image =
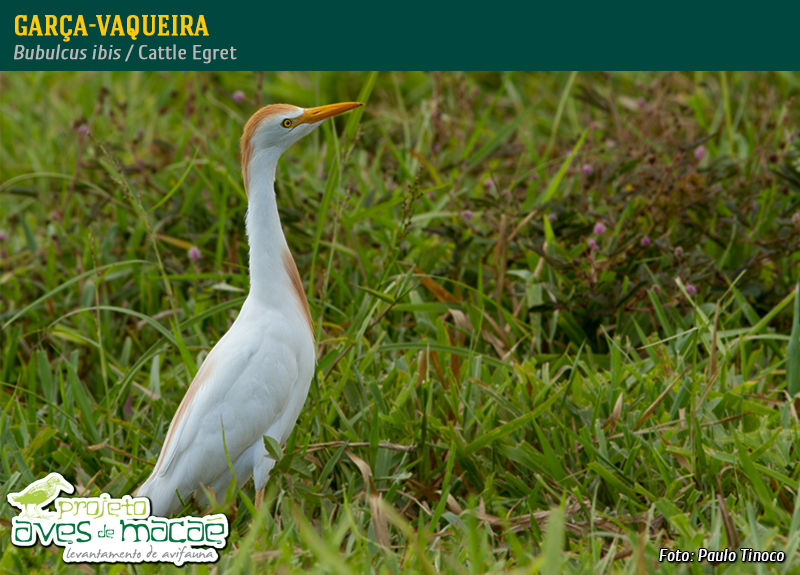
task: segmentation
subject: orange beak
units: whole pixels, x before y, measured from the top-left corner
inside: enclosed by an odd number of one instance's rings
[[[345,102],[306,109],[302,115],[293,120],[294,124],[297,125],[306,123],[313,124],[362,106],[362,103],[354,102]]]

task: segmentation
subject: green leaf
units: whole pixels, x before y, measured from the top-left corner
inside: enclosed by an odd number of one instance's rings
[[[189,173],[195,165],[195,161],[199,152],[199,147],[193,158],[188,164],[186,169],[181,177],[169,192],[146,213],[150,214],[153,212],[167,201],[182,185]]]
[[[19,220],[22,225],[28,249],[32,254],[38,252],[38,244],[26,213]]]
[[[334,159],[331,166],[325,189],[319,209],[316,231],[315,235],[310,270],[311,268],[308,290],[308,296],[313,297],[315,264],[330,204],[334,193],[338,186],[340,171],[339,163],[338,159]]]
[[[568,385],[564,385],[558,389],[544,402],[539,404],[537,408],[527,414],[508,422],[473,441],[467,446],[465,450],[467,454],[471,454],[497,440],[510,434],[531,422],[547,410],[560,396],[568,387]]]
[[[560,573],[564,560],[563,550],[565,535],[565,523],[564,510],[560,507],[551,510],[547,523],[543,547],[544,551],[544,562],[542,568],[541,573],[555,574]]]
[[[599,462],[593,461],[587,466],[596,473],[612,488],[623,494],[634,503],[641,506],[636,491],[632,489],[613,473],[607,469],[601,464]]]
[[[358,126],[365,110],[366,105],[369,101],[370,96],[373,89],[379,73],[378,71],[371,71],[368,76],[358,95],[357,101],[365,105],[350,112],[344,133],[348,144],[352,143],[355,137]]]
[[[467,169],[473,169],[490,154],[504,141],[514,133],[522,121],[532,108],[528,108],[516,116],[514,120],[508,123],[488,142],[477,151],[472,157]]]
[[[793,397],[800,391],[800,280],[795,288],[794,299],[794,308],[792,329],[789,342],[786,353],[786,369],[787,389],[790,396]]]
[[[555,176],[548,187],[540,196],[537,201],[537,205],[543,205],[552,199],[556,192],[563,178],[582,145],[588,133],[588,129],[584,131],[568,157]]]
[[[463,160],[467,159],[471,152],[486,124],[499,99],[503,93],[505,88],[505,83],[504,81],[496,92],[492,101],[476,124],[472,134],[469,139],[462,153],[461,158]]]
[[[42,385],[44,395],[50,403],[55,403],[55,391],[53,384],[52,372],[51,372],[46,351],[42,350],[37,350],[36,356],[37,358],[37,367],[39,379]]]
[[[740,466],[750,481],[750,484],[762,505],[766,517],[769,522],[774,523],[777,521],[776,512],[773,502],[773,494],[764,482],[762,478],[753,464],[747,450],[747,447],[741,443],[737,434],[735,432],[733,436],[737,451],[738,459]]]
[[[263,438],[264,445],[271,458],[275,460],[276,462],[281,460],[284,456],[282,448],[276,440],[268,435],[264,435]]]
[[[691,540],[694,536],[694,531],[690,525],[686,516],[673,502],[665,499],[661,499],[654,504],[660,512],[678,532],[684,539]]]
[[[90,396],[84,388],[77,374],[73,361],[66,362],[68,373],[68,383],[71,390],[81,412],[81,421],[86,432],[93,444],[97,444],[101,443],[100,435],[94,415],[94,409],[90,402]],[[73,360],[77,363],[77,351],[73,356]]]
[[[190,381],[193,381],[197,373],[197,367],[194,359],[191,355],[174,321],[170,322],[175,339],[175,343],[178,348],[180,355],[189,375]]]
[[[72,285],[98,272],[114,266],[120,266],[138,263],[153,265],[155,263],[144,260],[129,260],[126,261],[108,264],[89,271],[79,275],[65,282],[54,289],[49,291],[30,304],[21,309],[2,326],[3,331],[6,328],[20,317],[27,314],[30,310]]]
[[[356,285],[357,288],[368,293],[381,300],[390,304],[395,303],[395,299],[392,295],[376,290],[370,288],[365,286]]]

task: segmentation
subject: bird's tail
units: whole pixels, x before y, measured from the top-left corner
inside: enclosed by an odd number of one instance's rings
[[[176,511],[180,503],[175,490],[162,479],[157,478],[154,474],[149,477],[136,493],[136,497],[147,497],[151,503],[151,509],[150,513],[152,516],[165,517]]]

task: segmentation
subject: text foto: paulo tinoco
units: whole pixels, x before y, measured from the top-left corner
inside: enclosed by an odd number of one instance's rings
[[[700,562],[705,561],[712,563],[734,563],[738,561],[745,563],[782,563],[785,559],[785,553],[781,551],[763,552],[748,548],[742,548],[738,551],[727,549],[718,551],[701,548],[695,552],[685,551],[678,549],[673,550],[661,547],[659,555],[659,562],[678,563]]]

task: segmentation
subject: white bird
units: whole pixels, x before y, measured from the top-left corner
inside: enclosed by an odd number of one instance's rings
[[[217,496],[225,492],[232,479],[223,444],[223,425],[226,445],[238,482],[242,486],[252,475],[257,492],[265,486],[274,461],[267,456],[262,436],[267,435],[282,445],[288,439],[307,396],[315,365],[315,347],[312,321],[300,276],[282,230],[274,188],[277,164],[280,157],[291,145],[310,133],[326,119],[358,107],[360,103],[348,102],[307,109],[281,104],[266,106],[254,114],[247,123],[241,141],[242,171],[249,204],[245,219],[250,251],[250,291],[235,322],[206,357],[180,404],[170,425],[154,470],[136,494],[151,499],[151,515],[166,516],[180,509],[180,497],[185,501],[203,486],[212,488]]]

